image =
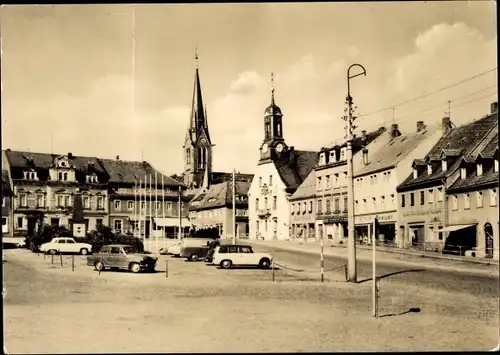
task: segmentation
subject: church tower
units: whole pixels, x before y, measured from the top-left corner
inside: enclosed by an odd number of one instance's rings
[[[285,154],[288,148],[283,137],[283,124],[282,119],[283,115],[280,108],[275,104],[274,91],[274,77],[271,73],[271,104],[266,109],[264,115],[264,139],[260,149],[260,156],[259,165],[260,165],[281,157]]]
[[[210,177],[212,170],[212,144],[210,138],[208,126],[206,108],[203,104],[202,93],[199,75],[197,52],[195,56],[196,65],[194,85],[189,126],[186,133],[185,141],[183,146],[184,158],[184,182],[189,189],[193,189],[200,188],[204,179],[205,173]]]

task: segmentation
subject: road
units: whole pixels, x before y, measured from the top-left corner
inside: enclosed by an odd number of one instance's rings
[[[276,282],[271,282],[271,270],[222,270],[201,262],[191,263],[168,257],[160,257],[157,273],[139,274],[106,271],[100,274],[85,265],[85,259],[77,256],[75,272],[71,266],[71,258],[64,259],[62,268],[57,258],[52,265],[51,259],[21,250],[4,250],[4,285],[7,291],[4,300],[4,331],[5,347],[8,353],[57,353],[158,352],[276,352],[367,351],[491,350],[498,344],[498,297],[487,297],[466,292],[451,292],[409,284],[402,287],[394,282],[385,283],[381,293],[380,308],[381,318],[371,318],[371,283],[350,284],[342,282],[303,281],[301,275],[288,274],[283,270],[276,270]],[[405,313],[411,307],[420,307],[421,313]],[[168,264],[168,278],[164,271]]]
[[[440,291],[465,293],[476,296],[489,297],[500,297],[500,287],[498,275],[488,275],[484,273],[468,273],[454,270],[434,268],[427,268],[426,261],[422,260],[422,267],[414,266],[404,266],[399,263],[385,260],[377,264],[377,275],[382,277],[381,284],[387,282],[425,287]],[[320,255],[294,250],[287,250],[276,247],[254,245],[254,251],[271,251],[276,262],[285,266],[290,265],[293,269],[297,268],[316,271],[319,278],[320,262]],[[369,281],[372,277],[372,262],[368,260],[357,260],[358,282]],[[328,255],[324,254],[324,269],[328,270],[347,263],[347,257]],[[341,267],[334,271],[325,273],[326,277],[332,274],[338,279],[344,276],[344,271]],[[495,267],[489,267],[493,274]],[[478,267],[484,269],[489,266]]]

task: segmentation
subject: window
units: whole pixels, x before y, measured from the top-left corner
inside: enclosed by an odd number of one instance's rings
[[[85,209],[90,209],[90,197],[88,196],[84,196],[82,197],[83,207]]]
[[[292,203],[291,206],[291,213],[294,214],[295,213],[295,209],[296,207],[295,203]]]
[[[460,176],[462,180],[465,179],[466,179],[466,168],[464,167],[463,166],[460,170]]]
[[[483,168],[482,164],[477,164],[477,176],[482,176],[483,174]]]
[[[347,172],[344,172],[342,176],[343,176],[342,186],[348,185],[347,184]]]
[[[331,163],[335,162],[336,157],[334,149],[333,151],[330,151],[329,156],[329,163]]]
[[[114,223],[114,227],[115,231],[121,231],[122,229],[122,220],[115,220]]]
[[[443,188],[439,187],[438,189],[437,187],[437,200],[438,202],[442,202],[443,200]]]
[[[256,198],[255,200],[256,204],[254,205],[257,207],[255,207],[257,211],[259,208],[259,198]]]
[[[6,203],[5,205],[5,197],[2,197],[2,207],[5,207]]]
[[[387,172],[386,181],[389,182],[391,181],[391,172],[389,171]]]
[[[309,213],[312,213],[313,207],[313,203],[311,200],[309,203]]]
[[[263,186],[262,185],[262,177],[259,177],[259,187]]]
[[[376,185],[377,183],[377,175],[373,175],[373,184]]]
[[[403,193],[401,196],[401,207],[405,207],[405,196]]]
[[[268,220],[263,221],[266,222],[264,224],[264,228],[267,233],[268,229]]]
[[[66,171],[63,175],[63,179],[64,181],[68,181],[68,174]]]
[[[384,210],[385,208],[385,196],[381,196],[381,203],[380,201],[381,209]]]
[[[413,171],[413,179],[417,179],[418,175],[418,172],[416,168],[414,168]]]
[[[372,207],[373,211],[375,211],[377,206],[376,205],[376,199],[374,196],[372,199]]]
[[[23,228],[23,217],[18,217],[17,222],[18,229],[19,228]]]
[[[121,208],[121,201],[119,200],[115,200],[114,203],[115,210],[120,210]]]
[[[476,202],[477,208],[482,208],[483,206],[483,192],[481,191],[477,191],[476,194]]]
[[[319,156],[319,165],[324,165],[326,162],[325,157],[325,153],[321,153]]]
[[[499,170],[499,163],[498,159],[495,159],[494,164],[494,171],[496,174]]]
[[[410,206],[414,206],[415,201],[414,200],[414,193],[410,193]]]
[[[2,226],[6,226],[7,224],[7,218],[6,217],[2,217]]]
[[[238,252],[241,253],[253,253],[252,249],[250,247],[244,246],[240,246]]]
[[[346,197],[344,197],[344,211],[347,212],[348,210],[348,198]]]
[[[432,166],[433,165],[429,164],[427,166],[427,171],[428,175],[432,175]]]
[[[320,199],[318,200],[317,201],[317,210],[318,214],[322,214],[322,200]]]
[[[19,196],[19,205],[22,207],[26,207],[27,205],[27,194],[25,193],[21,193]]]
[[[441,231],[443,228],[443,226],[439,226],[438,229],[439,230],[438,235],[439,240],[442,240],[443,238],[442,232]]]
[[[268,199],[266,196],[264,199],[264,208],[267,209],[268,209]]]
[[[277,196],[273,196],[273,209],[277,209]]]
[[[63,174],[64,173],[60,172],[58,174],[58,180],[61,181],[63,180]]]
[[[273,178],[271,174],[269,177],[269,185],[272,186],[273,185],[273,181],[272,178]]]
[[[305,214],[307,211],[307,202],[303,202],[303,213]],[[276,221],[275,222],[276,224]]]
[[[464,209],[470,209],[470,195],[471,194],[468,193],[464,194]]]
[[[341,156],[340,159],[340,160],[344,160],[346,159],[345,154],[346,156],[346,149],[344,148],[343,147],[340,151]]]
[[[97,209],[104,209],[104,197],[102,196],[97,196]]]
[[[335,204],[335,211],[337,214],[340,210],[340,199],[338,198],[336,198],[334,202]]]
[[[156,201],[155,204],[155,208],[157,211],[161,209],[161,201]]]
[[[326,189],[330,189],[331,187],[330,175],[328,175],[325,177],[326,181]]]
[[[64,206],[70,206],[71,204],[70,197],[71,196],[67,195],[65,196],[64,197]]]
[[[317,179],[317,190],[321,190],[322,188],[322,179],[323,178],[319,177]]]
[[[256,229],[258,233],[260,231],[260,227],[258,219],[256,222]]]
[[[37,207],[44,207],[44,195],[42,194],[37,194],[36,198],[37,200]]]
[[[129,211],[134,209],[134,201],[127,201],[127,208]]]
[[[434,191],[433,189],[429,189],[428,192],[428,199],[430,204],[432,204],[434,201]]]
[[[355,212],[358,212],[359,210],[359,204],[357,200],[355,202]]]
[[[365,199],[363,199],[363,211],[366,211],[367,209],[367,200]]]
[[[57,206],[63,206],[64,202],[63,201],[63,197],[62,195],[58,195],[57,198]]]
[[[490,192],[490,206],[496,206],[497,204],[497,190],[495,189],[491,189]]]
[[[168,201],[166,203],[166,208],[167,210],[171,210],[172,208],[172,202]],[[257,200],[258,202],[258,199]]]
[[[453,197],[452,195],[452,210],[458,210],[458,198],[455,194]]]
[[[442,160],[442,170],[443,172],[447,171],[447,162],[446,160]]]
[[[335,174],[334,177],[334,183],[335,185],[333,186],[338,187],[340,185],[339,176],[339,174]]]
[[[326,199],[326,212],[328,215],[331,211],[331,201],[330,199]]]
[[[425,191],[420,191],[420,205],[424,205],[425,201]]]

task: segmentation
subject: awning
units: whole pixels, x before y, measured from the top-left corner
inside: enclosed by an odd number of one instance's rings
[[[475,224],[468,224],[464,225],[453,225],[445,227],[441,229],[436,230],[436,232],[451,232],[470,227],[477,225]]]
[[[177,217],[166,217],[164,218],[153,218],[154,221],[157,226],[168,227],[178,227],[179,225],[179,218]],[[191,226],[191,222],[186,218],[181,218],[182,227],[186,227]]]

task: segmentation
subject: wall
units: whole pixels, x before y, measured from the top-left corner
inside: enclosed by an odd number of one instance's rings
[[[306,238],[318,237],[315,232],[315,228],[313,227],[309,235],[309,231],[303,226],[310,224],[314,225],[316,221],[316,203],[314,197],[309,198],[305,198],[295,199],[292,201],[290,201],[290,217],[291,233],[290,237],[293,239],[300,238],[308,239]],[[299,235],[298,230],[303,227],[303,231],[301,235]],[[304,213],[304,203],[306,203],[306,208]],[[297,208],[300,206],[300,209]]]
[[[485,238],[484,227],[486,223],[490,223],[493,229],[494,251],[494,258],[499,260],[499,234],[498,195],[498,188],[496,188],[496,199],[490,200],[491,189],[472,191],[465,193],[450,194],[448,198],[449,225],[472,224],[477,224],[477,248],[479,256],[484,256],[486,247]],[[476,194],[482,191],[483,201],[482,208],[478,202]],[[469,208],[465,209],[465,195],[469,193]],[[457,198],[457,209],[453,209],[453,199],[455,195]]]
[[[275,237],[273,231],[274,225],[273,219],[277,219],[276,228],[276,238],[282,240],[289,239],[289,204],[288,200],[289,194],[285,191],[286,187],[279,175],[273,163],[258,165],[257,170],[248,193],[249,197],[249,222],[250,238],[255,240],[258,236],[257,225],[257,221],[259,221],[259,228],[260,238],[271,240]],[[271,215],[267,218],[268,222],[267,232],[265,229],[265,219],[258,217],[257,212],[256,199],[259,198],[259,209],[264,209],[264,197],[268,196],[268,205]],[[263,183],[269,184],[269,176],[272,176],[273,185],[269,186],[269,193],[265,195],[262,194],[262,190],[259,183],[261,176]],[[273,210],[273,196],[277,196],[277,208]]]

